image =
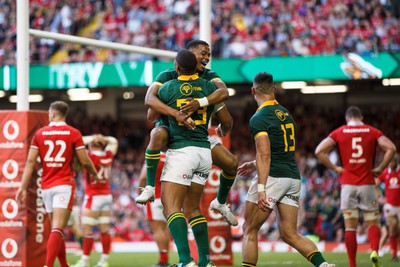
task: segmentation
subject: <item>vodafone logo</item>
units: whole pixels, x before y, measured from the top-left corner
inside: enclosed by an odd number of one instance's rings
[[[226,248],[226,239],[221,236],[217,235],[217,236],[212,237],[210,241],[210,248],[214,253],[218,254],[223,252]]]
[[[12,199],[9,198],[4,201],[2,207],[2,212],[5,218],[9,219],[13,219],[17,216],[18,212],[18,205],[16,201]]]
[[[11,141],[15,140],[18,136],[20,131],[19,126],[17,122],[13,120],[10,120],[6,122],[3,127],[3,134],[6,139],[10,141]]]
[[[18,246],[17,242],[13,239],[12,238],[8,238],[4,240],[1,246],[1,250],[2,254],[5,258],[10,259],[15,257],[18,251]]]
[[[15,160],[11,159],[5,161],[2,168],[2,172],[5,177],[9,180],[12,180],[17,177],[19,169],[18,164]]]
[[[211,171],[209,176],[207,182],[212,186],[218,187],[220,183],[219,178],[220,172],[222,172],[218,169],[214,169],[214,167]]]

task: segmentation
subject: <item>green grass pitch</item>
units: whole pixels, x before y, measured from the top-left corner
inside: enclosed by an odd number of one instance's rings
[[[259,256],[258,266],[279,267],[312,267],[313,265],[305,260],[299,253],[260,253]],[[150,267],[158,261],[158,253],[111,253],[109,262],[111,267]],[[324,253],[324,255],[327,260],[336,264],[340,267],[348,267],[347,256],[345,253]],[[357,258],[358,267],[368,267],[373,266],[369,260],[369,253],[358,253]],[[400,262],[391,262],[391,255],[387,254],[382,258],[383,267],[400,267]],[[241,253],[234,253],[234,267],[241,267]],[[80,258],[74,254],[68,254],[68,261],[72,264],[76,263]],[[92,253],[91,258],[91,266],[95,265],[100,257],[99,253]],[[177,263],[177,254],[174,252],[170,252],[170,263]]]

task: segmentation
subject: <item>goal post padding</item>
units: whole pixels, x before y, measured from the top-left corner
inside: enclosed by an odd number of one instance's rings
[[[0,214],[0,266],[42,267],[45,263],[46,251],[46,245],[50,232],[50,221],[45,211],[41,191],[41,176],[42,172],[41,165],[38,163],[29,184],[27,197],[23,203],[19,204],[15,201],[15,195],[21,182],[22,175],[25,165],[31,140],[37,129],[48,124],[48,112],[40,111],[6,111],[0,111],[0,203],[2,211]]]

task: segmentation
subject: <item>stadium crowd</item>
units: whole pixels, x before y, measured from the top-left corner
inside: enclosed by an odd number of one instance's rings
[[[344,123],[342,112],[336,112],[329,108],[319,108],[296,103],[288,98],[279,100],[288,107],[297,122],[299,133],[297,145],[298,151],[296,157],[302,179],[301,205],[299,230],[304,234],[313,236],[322,240],[335,241],[343,241],[344,228],[343,219],[339,210],[340,194],[340,187],[339,180],[333,172],[328,171],[319,163],[314,155],[315,148],[319,141],[331,130]],[[114,240],[127,241],[135,241],[152,240],[150,228],[141,205],[136,205],[134,200],[138,192],[139,174],[144,162],[144,153],[148,140],[148,134],[154,125],[143,121],[119,120],[114,120],[109,117],[87,117],[85,110],[72,110],[68,123],[80,129],[84,134],[100,133],[117,137],[119,144],[119,150],[113,167],[111,183],[113,197],[112,232]],[[235,122],[231,137],[231,152],[239,159],[239,163],[255,159],[255,148],[251,138],[248,126],[249,119],[256,109],[255,103],[249,103],[244,112],[237,113],[231,110]],[[399,147],[400,131],[390,123],[400,116],[400,110],[381,107],[372,109],[364,109],[365,122],[381,129]],[[232,189],[230,196],[232,208],[238,217],[243,217],[243,208],[247,191],[251,181],[251,177],[238,176]],[[272,215],[260,232],[260,239],[265,240],[277,240],[279,235]],[[82,187],[84,183],[79,174],[77,178],[78,186],[78,203],[82,200],[83,194]],[[361,243],[366,241],[364,229],[360,227],[358,236]],[[234,235],[235,239],[240,239],[242,235]],[[382,196],[382,205],[385,200]]]
[[[263,56],[287,56],[329,54],[348,52],[355,52],[361,55],[374,55],[381,51],[400,52],[400,0],[348,0],[344,1],[330,0],[288,0],[284,1],[274,0],[249,0],[243,1],[219,0],[212,2],[212,38],[213,56],[217,58],[241,58],[245,59]],[[81,36],[102,40],[176,51],[184,47],[188,40],[199,38],[199,1],[187,0],[152,0],[140,1],[104,0],[100,1],[88,0],[30,0],[29,17],[30,28],[35,29]],[[38,64],[99,61],[109,62],[141,61],[154,58],[145,55],[131,54],[69,44],[61,44],[49,39],[35,39],[31,37],[30,47],[32,63]],[[16,1],[0,0],[0,65],[15,65],[16,39]]]

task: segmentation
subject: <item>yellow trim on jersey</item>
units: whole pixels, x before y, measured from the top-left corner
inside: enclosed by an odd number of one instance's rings
[[[152,82],[155,84],[161,86],[163,85],[163,83],[155,81],[156,82]]]
[[[194,80],[199,79],[199,77],[197,73],[196,74],[190,75],[180,75],[178,78],[178,80],[185,81]]]
[[[260,136],[268,136],[268,133],[266,132],[260,132],[254,136],[254,140],[255,140]]]
[[[218,77],[214,78],[210,80],[213,81],[217,80],[221,81],[222,80]]]
[[[278,104],[277,100],[268,100],[270,101],[265,101],[257,110],[257,111],[266,106],[278,105],[279,103]]]

